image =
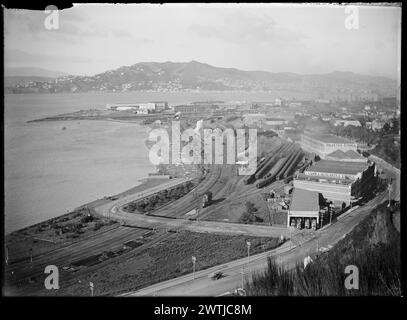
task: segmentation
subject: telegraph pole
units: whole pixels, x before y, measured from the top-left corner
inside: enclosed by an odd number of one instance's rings
[[[93,282],[89,282],[90,290],[92,298],[94,295],[94,286]]]
[[[241,287],[244,291],[244,265],[242,265],[242,269],[241,274],[242,274],[241,283]]]
[[[330,225],[332,222],[332,210],[333,212],[331,205],[330,206]]]
[[[194,256],[192,256],[193,268],[193,279],[195,279],[195,269],[196,257]]]
[[[391,203],[391,199],[392,183],[392,179],[390,179],[390,182],[388,184],[388,195],[389,201],[388,206],[389,208]]]
[[[250,262],[250,248],[251,244],[250,241],[247,241],[246,244],[247,244],[248,254],[248,265]]]

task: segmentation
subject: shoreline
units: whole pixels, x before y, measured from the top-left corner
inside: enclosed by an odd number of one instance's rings
[[[35,257],[65,246],[69,245],[100,233],[107,232],[120,226],[119,222],[99,215],[95,210],[95,207],[108,203],[113,199],[124,197],[161,184],[167,182],[168,178],[147,177],[138,178],[139,184],[117,194],[93,200],[82,205],[69,212],[60,215],[5,234],[5,241],[9,263],[17,263],[29,259],[31,255]]]
[[[96,199],[81,205],[68,212],[62,214],[30,225],[10,232],[4,235],[7,237],[13,234],[13,233],[17,233],[25,231],[31,228],[36,227],[42,224],[50,221],[56,219],[69,215],[76,211],[80,210],[87,207],[92,208],[97,205],[98,205],[103,201],[110,201],[106,198],[118,198],[132,194],[142,190],[135,190],[135,189],[144,185],[148,186],[149,181],[159,180],[163,180],[167,178],[160,179],[158,178],[153,178],[149,176],[143,176],[136,181],[139,183],[130,188],[126,190],[113,195],[103,197],[103,198]]]
[[[39,217],[39,220],[35,221],[37,219],[26,219],[29,220],[35,220],[27,223],[28,224],[21,223],[20,226],[14,224],[13,222],[8,224],[10,228],[9,231],[5,224],[5,236],[8,237],[13,234],[26,231],[28,229],[37,227],[42,224],[67,215],[79,209],[87,206],[91,206],[95,203],[97,203],[102,200],[107,196],[120,196],[129,193],[134,189],[147,183],[148,187],[148,181],[151,177],[145,172],[141,172],[141,176],[132,181],[123,189],[117,189],[111,193],[108,189],[98,195],[83,199],[74,204],[64,208],[62,207],[56,210],[52,210],[51,214],[43,219]],[[146,139],[143,139],[142,144],[145,147],[145,141],[148,137],[149,126],[142,123],[142,121],[127,121],[122,119],[102,118],[97,119],[93,118],[73,119],[74,118],[66,119],[60,118],[61,114],[59,115],[53,116],[35,120],[23,120],[24,123],[29,124],[37,122],[55,122],[55,123],[67,121],[70,122],[66,126],[70,123],[74,123],[81,120],[84,122],[94,120],[113,122],[117,122],[123,124],[134,125],[147,133]],[[153,166],[149,171],[152,173],[157,172],[157,167]],[[72,112],[74,113],[83,111],[84,110]],[[62,114],[63,116],[68,114]]]

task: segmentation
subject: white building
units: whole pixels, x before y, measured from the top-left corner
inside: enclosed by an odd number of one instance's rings
[[[371,124],[371,129],[375,131],[378,131],[382,129],[385,123],[384,121],[374,120],[373,120]]]
[[[346,127],[349,126],[353,126],[360,127],[361,125],[361,123],[357,120],[351,120],[337,119],[335,120],[334,121],[334,126],[344,125],[342,126]]]
[[[264,113],[255,113],[251,114],[247,114],[243,116],[244,123],[248,125],[252,124],[261,123],[264,121],[266,117]]]

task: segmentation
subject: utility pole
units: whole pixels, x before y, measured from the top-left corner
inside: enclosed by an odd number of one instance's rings
[[[193,279],[195,279],[195,269],[196,257],[194,256],[192,256],[193,268]]]
[[[248,265],[250,262],[250,248],[251,244],[250,241],[247,241],[246,244],[247,244],[248,254]]]
[[[93,282],[89,282],[90,290],[92,298],[94,295],[94,286]]]
[[[392,179],[390,179],[390,182],[388,184],[388,193],[389,201],[388,206],[389,208],[391,203],[391,199],[392,183]]]
[[[269,201],[268,200],[267,198],[266,200],[268,208],[269,221],[269,225],[272,226],[271,217],[271,213],[272,207]]]
[[[242,274],[241,283],[241,287],[244,291],[244,265],[242,265],[242,269],[241,274]]]
[[[332,222],[332,211],[333,211],[331,206],[330,209],[330,225]]]

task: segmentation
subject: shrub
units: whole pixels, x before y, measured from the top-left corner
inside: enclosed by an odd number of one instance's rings
[[[96,231],[98,230],[104,226],[104,223],[100,222],[97,222],[94,227],[93,230]]]

